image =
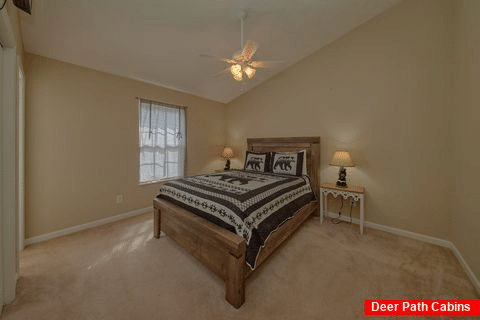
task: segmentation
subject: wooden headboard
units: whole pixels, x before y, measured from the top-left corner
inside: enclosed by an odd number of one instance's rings
[[[312,186],[317,197],[319,200],[319,185],[320,187],[318,172],[320,165],[320,137],[289,137],[287,138],[247,138],[247,150],[254,152],[292,152],[306,150],[306,154],[307,158],[306,162],[308,175],[311,179]]]

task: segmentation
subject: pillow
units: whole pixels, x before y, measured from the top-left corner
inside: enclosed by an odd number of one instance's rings
[[[304,173],[304,166],[306,172],[306,154],[305,150],[297,152],[280,153],[272,152],[271,172],[275,173],[291,175],[300,176]]]
[[[271,172],[270,168],[271,160],[271,154],[269,153],[256,153],[248,151],[247,150],[246,154],[244,166],[244,170],[250,171],[263,172]]]

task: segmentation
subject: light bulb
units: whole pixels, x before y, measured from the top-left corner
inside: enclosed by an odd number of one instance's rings
[[[256,71],[255,69],[248,66],[244,69],[244,71],[245,73],[249,79],[253,79],[254,75],[255,75]]]
[[[235,64],[231,66],[230,69],[231,74],[235,77],[237,74],[237,76],[242,73],[242,68],[240,64]]]
[[[233,74],[233,76],[234,80],[239,81],[243,81],[243,76],[241,72],[239,73]]]

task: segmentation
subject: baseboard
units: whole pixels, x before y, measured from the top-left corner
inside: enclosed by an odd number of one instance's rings
[[[393,234],[425,242],[447,248],[449,248],[456,257],[462,267],[474,286],[478,294],[480,295],[480,282],[467,263],[456,246],[455,246],[453,242],[446,240],[417,233],[401,229],[365,221],[365,227],[387,232]],[[350,222],[350,217],[342,215],[338,217],[338,213],[328,212],[325,215],[331,218],[337,218],[343,221]],[[351,222],[355,224],[360,224],[360,219],[352,217]]]
[[[59,237],[67,235],[88,229],[132,217],[150,212],[153,212],[153,208],[151,207],[135,210],[117,215],[110,217],[98,220],[75,226],[45,234],[26,239],[25,244],[26,246]]]
[[[451,248],[452,243],[446,240],[425,235],[409,231],[401,229],[365,221],[365,227],[383,231],[394,234],[406,237],[437,245],[445,247]],[[338,213],[328,212],[327,216],[331,218],[338,218]],[[350,218],[342,215],[339,219],[343,221],[350,222]],[[352,223],[357,224],[361,222],[356,218],[352,218]]]
[[[473,272],[468,264],[456,246],[451,242],[451,246],[450,248],[463,268],[465,272],[470,279],[476,290],[479,296],[480,294],[480,282],[479,280]]]

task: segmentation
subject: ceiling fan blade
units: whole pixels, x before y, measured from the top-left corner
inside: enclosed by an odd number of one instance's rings
[[[238,62],[237,63],[243,60],[244,59],[243,57],[243,53],[242,51],[238,51],[236,52],[232,55],[232,59],[230,60],[234,61]]]
[[[232,64],[238,63],[235,60],[227,58],[220,57],[207,54],[200,54],[201,57],[211,58],[216,60],[221,61]]]
[[[273,66],[274,64],[283,63],[283,61],[252,61],[248,63],[248,65],[254,68],[268,68]]]
[[[244,60],[247,61],[251,60],[258,48],[257,44],[252,41],[248,40],[244,46],[242,50],[242,55]]]
[[[229,73],[230,67],[228,67],[226,68],[221,71],[214,74],[213,73],[213,77],[216,77],[220,76],[224,74],[228,74]]]
[[[222,60],[227,63],[232,64],[234,64],[239,63],[237,61],[233,59],[223,58]]]

